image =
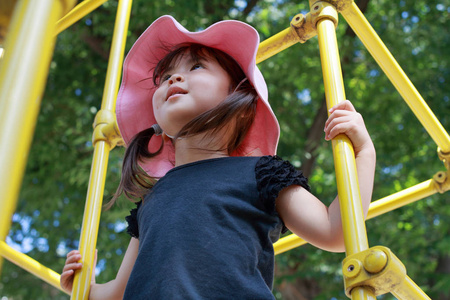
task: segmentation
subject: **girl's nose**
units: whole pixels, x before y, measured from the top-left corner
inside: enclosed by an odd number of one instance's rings
[[[169,79],[168,83],[171,84],[175,83],[176,82],[182,82],[184,81],[184,77],[180,74],[173,74]]]

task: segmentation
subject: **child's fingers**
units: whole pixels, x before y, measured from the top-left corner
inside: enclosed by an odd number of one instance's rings
[[[326,139],[332,139],[337,135],[343,133],[347,134],[351,139],[350,135],[356,133],[365,128],[364,122],[362,117],[359,113],[341,110],[338,110],[334,112],[326,122],[324,130],[326,134]]]
[[[357,112],[350,101],[346,100],[338,104],[330,109],[330,115],[325,124],[325,139],[330,140],[341,134],[345,134],[351,141],[354,147],[356,156],[366,145],[372,145],[370,138],[364,123],[362,115]]]
[[[60,285],[66,292],[71,293],[73,285],[73,279],[75,271],[73,270],[68,270],[64,272],[62,272],[60,279]]]
[[[60,282],[62,287],[63,285],[66,286],[67,284],[67,283],[71,282],[71,277],[73,277],[75,271],[72,269],[65,271],[61,273]]]
[[[70,260],[72,260],[76,258],[80,259],[81,257],[81,255],[79,251],[77,250],[73,250],[69,252],[66,256],[67,257],[66,262]]]
[[[60,283],[62,288],[65,290],[70,292],[73,280],[73,276],[75,272],[75,270],[78,270],[82,268],[82,263],[77,262],[81,259],[81,255],[80,255],[78,250],[72,250],[67,254],[67,258],[61,274]]]
[[[345,110],[354,112],[356,111],[353,105],[349,100],[345,100],[345,101],[340,102],[334,106],[329,110],[330,114],[337,110]]]
[[[64,291],[71,293],[72,289],[73,283],[75,272],[75,271],[81,269],[83,264],[79,263],[71,263],[65,265],[61,274],[60,280],[60,284]]]
[[[72,263],[77,262],[82,259],[80,254],[73,254],[75,255],[68,256],[65,263],[66,265]]]
[[[332,126],[331,122],[337,122],[334,120],[341,117],[350,116],[353,114],[355,114],[355,112],[352,112],[344,110],[336,110],[329,116],[325,124],[325,126],[324,130],[326,130],[327,127]]]
[[[344,134],[351,129],[353,125],[352,122],[352,118],[349,116],[342,116],[344,117],[334,118],[326,127],[324,131],[325,131],[325,136],[326,140],[328,140],[332,139],[338,135],[339,134],[344,133]]]
[[[349,113],[348,115],[344,115],[340,117],[335,117],[330,121],[325,129],[325,139],[329,140],[333,139],[340,134],[345,134],[351,141],[356,150],[362,148],[367,142],[370,138],[365,127],[364,122],[362,116],[358,113]]]
[[[80,254],[79,250],[72,250],[68,253],[67,254],[66,256],[68,257],[71,256],[78,254]]]
[[[64,272],[70,270],[78,270],[82,268],[82,263],[74,262],[72,263],[66,263],[65,266],[64,266],[62,271]]]
[[[330,126],[328,131],[326,131],[326,140],[330,140],[336,137],[337,135],[342,134],[346,134],[347,136],[351,136],[353,131],[355,130],[355,126],[353,125],[351,120],[347,120],[349,121],[341,122],[333,126]]]

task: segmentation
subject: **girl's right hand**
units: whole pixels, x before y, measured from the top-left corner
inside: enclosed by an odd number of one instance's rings
[[[67,259],[60,278],[60,284],[64,291],[71,294],[72,291],[75,272],[76,270],[80,270],[82,267],[82,263],[79,263],[82,257],[78,250],[71,250],[67,255]],[[91,277],[91,287],[95,282],[95,270],[94,270]],[[96,249],[94,258],[93,269],[95,268],[97,261],[97,251]]]
[[[67,254],[67,258],[60,279],[60,284],[63,290],[70,294],[71,294],[73,286],[73,282],[75,273],[76,270],[80,270],[82,267],[82,263],[77,262],[81,260],[81,256],[79,251],[77,250],[72,250]]]

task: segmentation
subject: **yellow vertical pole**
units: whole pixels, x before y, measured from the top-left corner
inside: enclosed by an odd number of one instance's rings
[[[9,231],[12,215],[15,209],[28,154],[32,139],[42,96],[55,43],[55,23],[64,12],[75,4],[74,0],[64,2],[57,0],[22,0],[17,2],[11,21],[5,44],[4,58],[0,62],[0,169],[4,170],[0,174],[0,240],[4,241]]]
[[[344,135],[340,135],[332,141],[333,154],[335,162],[335,168],[338,192],[340,203],[342,224],[344,233],[344,238],[347,255],[351,255],[364,250],[368,249],[368,244],[358,181],[353,147],[349,139]],[[335,27],[338,19],[336,8],[330,4],[323,2],[310,1],[311,13],[317,17],[317,29],[326,98],[328,109],[340,102],[345,100],[345,94],[339,56]],[[356,287],[351,294],[353,300],[360,299],[376,299],[372,290],[362,287]]]
[[[96,246],[103,194],[107,166],[109,155],[109,151],[115,146],[108,139],[96,136],[96,132],[94,129],[94,149],[93,160],[82,226],[79,249],[82,256],[83,266],[82,270],[75,274],[74,282],[71,299],[88,299],[89,295],[91,277],[94,267],[94,254]],[[114,113],[115,109],[115,103],[119,84],[126,39],[131,8],[132,0],[121,0],[118,7],[106,79],[101,108],[97,117]],[[97,126],[99,123],[96,117],[96,119]]]
[[[346,9],[340,12],[374,58],[398,91],[438,146],[439,146],[445,154],[450,152],[450,139],[449,135],[419,93],[400,66],[371,26],[356,4],[354,2]]]

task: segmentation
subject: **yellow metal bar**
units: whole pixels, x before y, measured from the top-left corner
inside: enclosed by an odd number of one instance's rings
[[[346,9],[340,12],[377,62],[398,91],[438,146],[445,152],[450,152],[450,136],[433,113],[414,86],[392,55],[361,12],[354,2]]]
[[[300,246],[306,244],[307,244],[307,242],[294,234],[291,234],[287,236],[282,238],[273,245],[275,255],[277,255],[283,253]]]
[[[256,59],[256,63],[259,63],[280,52],[298,42],[303,43],[309,39],[317,35],[316,29],[313,20],[314,19],[312,14],[309,13],[305,16],[301,14],[297,14],[292,20],[290,24],[290,27],[271,37],[260,43],[257,54]]]
[[[71,299],[88,299],[90,287],[91,274],[95,266],[93,266],[102,202],[109,152],[112,148],[110,142],[100,138],[98,139],[94,137],[94,153],[89,185],[83,220],[79,249],[82,256],[83,264],[83,269],[75,274],[74,282]],[[115,108],[115,104],[121,71],[130,14],[132,2],[131,0],[120,0],[117,12],[110,57],[102,102],[101,111],[107,111],[114,112]]]
[[[97,239],[102,202],[105,179],[110,147],[108,143],[104,141],[99,141],[95,146],[87,197],[82,226],[79,249],[82,257],[83,269],[75,274],[74,282],[71,299],[88,299],[90,287],[91,275],[95,267],[93,265]]]
[[[256,62],[257,64],[263,61],[284,50],[289,47],[298,42],[298,37],[294,30],[290,27],[289,27],[275,35],[261,42],[258,48],[258,52],[256,58]]]
[[[420,287],[418,287],[412,279],[408,276],[406,276],[406,279],[394,290],[390,292],[398,299],[401,300],[417,299],[418,300],[432,300],[424,292]]]
[[[348,297],[353,297],[354,289],[359,287],[370,288],[376,296],[386,294],[391,292],[395,292],[403,297],[397,299],[429,299],[423,291],[407,276],[405,266],[393,252],[389,248],[381,246],[376,246],[364,251],[346,257],[343,262],[342,269],[345,287],[345,292]],[[416,297],[420,295],[425,297]]]
[[[370,289],[363,287],[356,287],[352,290],[351,295],[352,300],[376,300],[376,298],[373,294]]]
[[[107,1],[108,0],[85,0],[72,9],[69,13],[60,19],[56,24],[56,34],[60,33],[72,25]]]
[[[414,186],[398,192],[373,202],[370,207],[367,219],[375,218],[380,215],[393,210],[411,203],[429,196],[434,194],[438,192],[436,185],[433,179],[430,179]]]
[[[7,259],[18,266],[27,271],[51,285],[56,288],[64,292],[64,291],[60,286],[60,275],[54,271],[42,265],[38,262],[30,257],[14,249],[8,245],[4,241],[0,241],[0,255]]]
[[[378,200],[371,203],[368,213],[367,219],[371,219],[388,212],[416,201],[425,198],[438,192],[437,182],[433,179],[431,179],[421,183]],[[292,234],[281,239],[276,243],[274,245],[275,254],[277,255],[307,243],[307,242],[296,235]]]
[[[116,99],[120,80],[125,47],[128,28],[130,13],[132,4],[132,0],[120,0],[119,3],[114,30],[110,56],[109,58],[108,67],[106,78],[101,109],[104,110],[115,111]]]
[[[352,145],[348,138],[344,135],[339,135],[333,142],[333,152],[335,163],[336,177],[341,208],[342,222],[345,238],[346,251],[348,255],[367,249],[368,245],[364,221],[356,168],[356,164]],[[317,24],[322,66],[327,104],[328,109],[340,102],[345,100],[345,95],[338,51],[334,22],[327,19],[320,19]]]
[[[335,166],[337,185],[339,198],[341,209],[341,216],[347,255],[362,251],[368,248],[368,244],[360,195],[353,149],[351,142],[345,136],[336,138],[339,140],[333,141],[333,154],[335,158]]]
[[[15,209],[18,195],[34,130],[42,96],[48,72],[48,68],[52,55],[55,39],[54,33],[56,20],[60,17],[69,4],[56,0],[23,0],[18,1],[12,17],[9,32],[6,39],[4,58],[0,63],[0,169],[9,171],[0,173],[0,181],[2,185],[0,189],[0,240],[4,241],[9,230],[12,216]]]
[[[351,255],[362,251],[368,249],[368,243],[360,194],[353,147],[349,139],[344,135],[340,135],[332,140],[333,154],[335,165],[336,178],[341,212],[341,217],[344,236],[344,241],[347,255]],[[310,6],[313,11],[320,16],[317,22],[317,27],[320,53],[327,105],[330,108],[340,102],[345,100],[345,94],[335,29],[337,21],[337,12],[334,6],[327,3],[323,3],[310,1]],[[364,287],[356,287],[352,293],[352,299],[376,299],[372,289]],[[320,12],[326,10],[326,15]]]

